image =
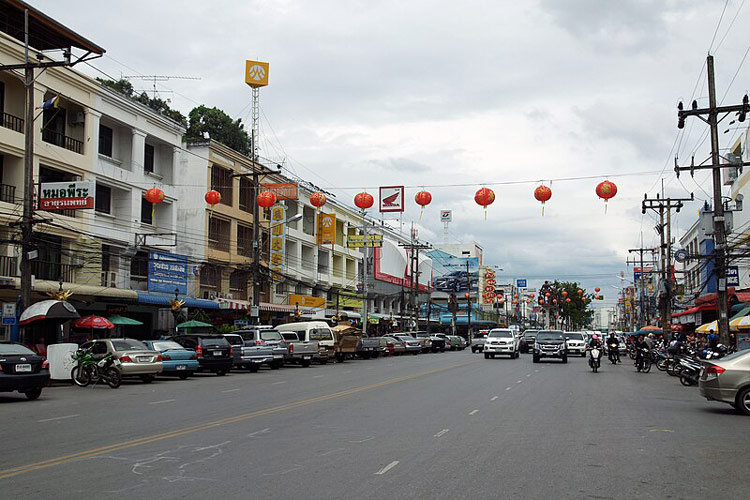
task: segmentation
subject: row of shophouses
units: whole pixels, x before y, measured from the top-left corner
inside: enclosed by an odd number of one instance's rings
[[[411,282],[409,270],[411,257],[404,245],[413,242],[412,236],[368,217],[368,232],[383,235],[382,247],[370,250],[366,275],[363,249],[347,247],[348,236],[363,233],[362,213],[331,195],[321,210],[311,205],[310,196],[317,188],[270,165],[274,173],[262,176],[262,183],[293,185],[293,193],[280,201],[285,208],[283,270],[278,279],[258,279],[259,301],[253,305],[253,210],[259,210],[260,267],[269,269],[271,224],[269,210],[257,207],[252,180],[253,171],[268,168],[210,138],[186,143],[184,126],[70,68],[58,67],[40,73],[33,87],[37,104],[59,96],[56,105],[39,112],[34,128],[33,180],[37,188],[50,183],[95,182],[94,208],[43,211],[35,207],[32,250],[32,302],[42,300],[58,290],[71,291],[70,301],[80,314],[123,315],[145,324],[123,332],[143,338],[172,330],[176,319],[170,307],[172,299],[183,301],[183,315],[199,311],[214,324],[242,324],[247,321],[274,324],[296,318],[324,318],[344,310],[353,318],[360,318],[364,303],[363,280],[367,275],[369,321],[391,325],[402,318]],[[24,88],[20,74],[0,71],[0,300],[11,304],[19,301],[21,253],[19,221],[22,215],[24,158]],[[5,33],[0,33],[0,65],[23,62],[23,47]],[[426,254],[419,254],[420,303],[429,295],[433,261]],[[336,215],[332,241],[321,245],[317,226],[320,213]],[[0,339],[19,339],[19,327],[4,319]],[[163,202],[151,204],[144,193],[156,187],[164,194]],[[221,202],[209,206],[203,199],[209,189],[221,192]],[[445,301],[427,312],[438,324],[445,311]],[[36,332],[50,342],[72,333],[66,330],[54,333]],[[478,311],[474,322],[482,320]]]

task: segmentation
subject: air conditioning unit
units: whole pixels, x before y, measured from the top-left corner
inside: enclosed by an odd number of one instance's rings
[[[85,117],[84,112],[80,111],[78,112],[70,113],[69,118],[69,123],[72,125],[83,125],[85,122]]]

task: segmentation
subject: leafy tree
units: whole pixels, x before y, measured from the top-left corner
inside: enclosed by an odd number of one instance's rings
[[[561,282],[555,281],[553,287],[558,290],[562,294],[563,289],[568,292],[567,298],[571,299],[570,303],[566,303],[561,294],[562,306],[560,310],[561,317],[566,319],[574,330],[580,329],[592,323],[594,311],[587,307],[594,295],[584,293],[582,296],[578,295],[578,290],[583,288],[576,282]],[[581,300],[581,296],[587,299],[585,303]]]
[[[210,138],[222,143],[227,146],[245,155],[249,155],[251,141],[249,135],[244,129],[241,119],[234,120],[223,111],[215,107],[211,108],[202,105],[191,110],[188,117],[189,121],[186,136],[188,140],[204,139],[204,133],[208,132]]]

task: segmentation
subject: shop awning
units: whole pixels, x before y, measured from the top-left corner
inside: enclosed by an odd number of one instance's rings
[[[73,297],[80,296],[87,296],[113,298],[127,301],[129,300],[134,302],[138,300],[138,295],[136,291],[118,288],[67,283],[64,282],[63,289],[73,291]],[[43,280],[35,280],[33,291],[41,293],[54,292],[58,291],[60,286],[59,281]],[[17,287],[20,287],[20,279],[16,278],[18,282]]]
[[[312,308],[306,308],[300,307],[297,309],[297,305],[279,304],[273,304],[269,303],[261,302],[258,308],[262,311],[281,312],[293,313],[298,310],[303,314],[312,314],[318,311],[322,311],[322,309]]]
[[[693,307],[684,311],[679,312],[672,314],[673,318],[704,311],[711,310],[716,310],[716,306],[706,304],[708,305],[702,305]]]
[[[221,298],[217,298],[216,301],[218,304],[218,308],[224,310],[247,310],[249,306],[249,302],[237,300]]]
[[[172,295],[165,295],[139,291],[137,293],[137,302],[143,304],[156,305],[168,307],[170,306],[170,301],[175,297]],[[199,299],[191,297],[180,296],[179,299],[184,301],[183,307],[188,307],[208,309],[218,309],[219,307],[218,303],[214,301],[203,299]]]

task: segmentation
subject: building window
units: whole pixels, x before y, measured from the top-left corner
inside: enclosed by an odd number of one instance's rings
[[[233,206],[233,191],[232,193],[233,184],[232,171],[228,169],[213,165],[211,169],[211,183],[212,189],[221,193],[221,199],[220,203],[229,206]]]
[[[104,125],[100,125],[99,130],[99,154],[109,157],[113,157],[113,129]]]
[[[252,257],[252,249],[253,233],[252,228],[244,225],[238,224],[237,231],[237,254],[247,257]]]
[[[278,284],[277,282],[275,289],[275,293],[278,295],[283,295],[287,293],[287,284],[284,282],[279,282]]]
[[[206,264],[201,267],[200,276],[200,281],[201,285],[214,288],[219,288],[221,280],[221,269],[217,266],[210,264]]]
[[[214,249],[224,251],[229,251],[230,233],[231,223],[227,220],[216,217],[209,217],[209,246]]]
[[[253,194],[253,186],[251,181],[243,177],[240,177],[239,184],[239,206],[240,210],[247,212],[252,214],[255,206]]]
[[[154,173],[154,162],[155,150],[154,146],[149,144],[145,144],[144,159],[144,172]]]
[[[141,203],[141,222],[149,225],[153,223],[153,204],[144,198],[142,198]]]
[[[136,280],[148,280],[148,272],[149,256],[148,252],[140,251],[135,254],[131,261],[130,269],[131,279]]]
[[[111,214],[111,188],[107,186],[96,183],[95,211],[100,213]]]
[[[245,299],[247,295],[249,273],[247,271],[239,270],[235,270],[230,276],[230,290],[239,294],[240,295],[236,298]]]

